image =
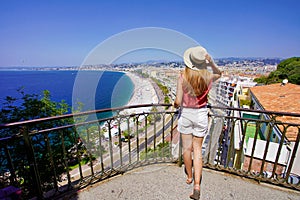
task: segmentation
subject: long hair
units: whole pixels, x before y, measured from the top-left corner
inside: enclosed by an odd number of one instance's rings
[[[194,96],[199,96],[208,89],[209,85],[211,81],[211,73],[205,69],[199,70],[193,70],[187,67],[185,67],[185,69],[183,72],[183,90],[187,92],[189,95]]]

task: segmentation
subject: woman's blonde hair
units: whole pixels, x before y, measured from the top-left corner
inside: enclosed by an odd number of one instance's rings
[[[189,95],[194,96],[199,96],[208,89],[209,85],[211,81],[211,73],[205,69],[197,70],[193,70],[187,67],[185,67],[185,69],[183,72],[183,90],[187,92]]]

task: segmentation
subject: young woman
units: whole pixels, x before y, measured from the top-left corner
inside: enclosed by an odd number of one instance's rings
[[[217,67],[210,56],[204,48],[200,46],[187,49],[184,54],[185,69],[180,74],[177,83],[177,91],[174,106],[176,108],[180,107],[181,113],[178,122],[178,131],[181,133],[183,149],[183,158],[187,175],[186,183],[190,184],[194,181],[194,185],[193,194],[189,195],[191,199],[200,199],[200,185],[202,174],[202,147],[203,139],[207,132],[208,124],[207,96],[211,87],[212,83],[221,77],[221,72]],[[211,66],[212,73],[206,69]],[[192,165],[194,169],[194,174],[193,172]]]

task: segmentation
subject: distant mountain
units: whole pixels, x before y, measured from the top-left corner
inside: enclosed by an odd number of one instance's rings
[[[220,65],[224,65],[229,64],[234,62],[238,62],[237,63],[248,61],[246,62],[256,62],[258,61],[264,63],[266,65],[277,65],[279,63],[284,59],[280,58],[272,58],[254,57],[230,57],[226,58],[216,58],[214,59],[217,64]]]

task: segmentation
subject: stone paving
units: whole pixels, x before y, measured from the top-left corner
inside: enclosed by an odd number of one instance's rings
[[[185,183],[186,178],[182,167],[172,164],[155,164],[137,168],[126,173],[96,184],[80,191],[76,194],[64,198],[64,199],[81,200],[150,200],[156,200],[167,199],[180,200],[189,199],[189,194],[192,192],[193,186]],[[201,200],[257,200],[265,200],[269,199],[276,200],[300,200],[300,192],[268,184],[262,183],[259,184],[255,181],[221,172],[205,169],[204,168],[201,189]]]

